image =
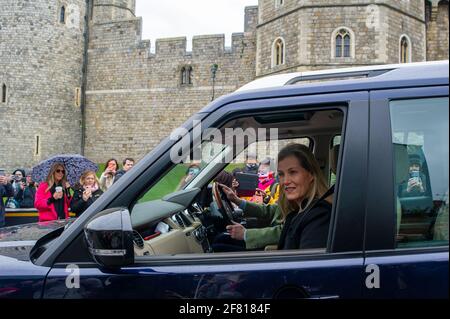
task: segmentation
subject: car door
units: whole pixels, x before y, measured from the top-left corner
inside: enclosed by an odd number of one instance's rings
[[[392,298],[448,298],[448,169],[449,165],[448,116],[448,86],[431,86],[429,87],[375,91],[370,93],[370,104],[369,189],[365,242],[365,265],[367,280],[363,297]]]
[[[55,261],[46,281],[44,298],[268,298],[361,298],[364,282],[362,242],[364,223],[368,128],[368,92],[352,92],[309,96],[292,96],[281,98],[269,98],[231,103],[213,113],[209,123],[218,125],[227,117],[270,110],[274,112],[291,108],[314,110],[329,108],[340,108],[344,113],[344,123],[337,176],[337,181],[327,251],[287,251],[231,253],[136,257],[134,265],[117,269],[102,269],[88,258],[82,232],[78,236]],[[161,170],[170,160],[168,150],[149,170]],[[134,202],[139,193],[128,201]]]

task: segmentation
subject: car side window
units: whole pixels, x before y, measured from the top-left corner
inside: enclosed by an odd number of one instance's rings
[[[449,183],[448,175],[449,165],[449,140],[448,136],[449,124],[448,97],[391,101],[390,106],[392,134],[395,165],[396,216],[397,232],[396,236],[397,248],[422,247],[448,245],[448,211],[449,203],[448,199]]]

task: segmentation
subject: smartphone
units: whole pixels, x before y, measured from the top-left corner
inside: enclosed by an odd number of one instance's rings
[[[236,173],[235,177],[239,184],[239,186],[237,190],[237,195],[240,197],[250,197],[254,195],[257,187],[258,187],[258,184],[259,178],[258,174],[248,173],[244,173],[238,172],[240,173]]]
[[[412,171],[410,174],[411,178],[419,178],[420,176],[420,175],[419,171]]]
[[[0,176],[5,176],[5,170],[4,169],[0,169]]]

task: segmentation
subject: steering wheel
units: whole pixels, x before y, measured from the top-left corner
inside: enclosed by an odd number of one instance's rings
[[[218,183],[214,182],[212,186],[212,191],[213,197],[216,203],[217,203],[218,209],[224,219],[225,223],[228,224],[232,224],[232,221],[234,221],[233,214],[233,207],[231,203],[226,195],[220,187]]]

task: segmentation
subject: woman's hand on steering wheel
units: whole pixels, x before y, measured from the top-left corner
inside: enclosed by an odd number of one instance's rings
[[[239,198],[234,191],[225,185],[223,184],[219,184],[219,186],[225,194],[230,201],[239,206],[242,202],[242,199]]]

